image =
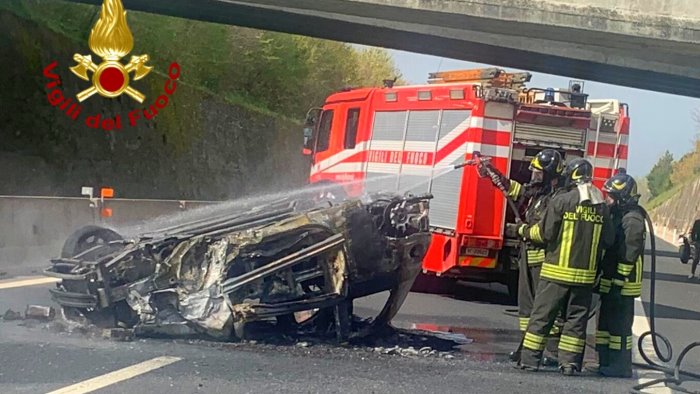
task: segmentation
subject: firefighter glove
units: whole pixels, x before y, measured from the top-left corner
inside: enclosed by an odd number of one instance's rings
[[[483,164],[486,174],[490,177],[493,184],[497,187],[502,190],[507,188],[509,184],[509,180],[496,168],[492,164],[487,162]]]
[[[506,226],[505,230],[505,234],[507,238],[522,238],[521,234],[519,234],[523,231],[521,230],[526,225],[521,224],[507,223]]]

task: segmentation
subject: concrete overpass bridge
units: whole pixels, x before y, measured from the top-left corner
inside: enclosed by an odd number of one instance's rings
[[[122,0],[127,9],[220,23],[291,33],[361,44],[379,46],[571,77],[700,98],[700,8],[695,0],[168,0]],[[70,0],[85,3],[100,4],[102,0]]]

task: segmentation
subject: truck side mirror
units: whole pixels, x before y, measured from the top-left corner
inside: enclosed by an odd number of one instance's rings
[[[316,122],[322,110],[321,108],[312,108],[307,112],[304,124],[303,133],[303,138],[304,138],[302,154],[306,156],[312,156],[313,152],[313,147],[314,143],[313,134],[316,124]]]
[[[312,127],[307,125],[303,130],[303,136],[304,140],[303,147],[304,145],[303,154],[306,155],[311,155],[312,151],[313,143],[312,132],[313,134],[313,129]]]

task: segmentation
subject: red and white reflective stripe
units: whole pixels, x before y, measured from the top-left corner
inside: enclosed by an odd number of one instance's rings
[[[479,151],[482,155],[487,156],[498,158],[509,158],[511,150],[510,146],[506,146],[489,144],[484,144],[472,142],[467,144],[467,153],[471,154],[475,151]]]
[[[329,173],[336,173],[357,172],[364,172],[364,163],[360,162],[346,162],[344,163],[340,163],[336,165],[324,172]]]
[[[604,132],[600,132],[598,136],[598,142],[612,144],[617,144],[618,140],[618,135],[615,133]],[[588,130],[587,137],[587,142],[596,142],[596,130]],[[629,135],[625,134],[620,134],[620,141],[619,145],[628,145]]]
[[[367,150],[369,143],[368,141],[364,141],[356,144],[353,149],[347,149],[343,150],[336,154],[328,158],[322,160],[314,164],[311,171],[313,174],[320,171],[333,165],[341,162],[355,155]]]
[[[607,177],[612,176],[618,168],[627,166],[629,134],[602,132],[598,133],[595,129],[590,129],[587,133],[587,144],[586,149],[587,159],[594,165],[596,179],[603,177]]]
[[[616,170],[619,167],[626,167],[627,163],[627,159],[622,159],[618,160],[614,158],[603,157],[599,157],[595,158],[590,156],[589,155],[588,160],[593,164],[594,168],[604,168]]]
[[[456,126],[449,132],[442,137],[438,142],[437,147],[437,151],[444,149],[447,145],[455,140],[472,127],[478,127],[472,125],[480,118],[476,117],[469,117],[460,123]],[[435,149],[435,145],[433,142],[433,147],[431,147],[431,151]]]
[[[485,130],[495,131],[502,132],[506,132],[510,133],[513,128],[513,121],[511,120],[488,118],[484,118],[476,117],[472,119],[470,127],[475,128],[481,128]]]
[[[510,134],[512,130],[513,122],[508,120],[476,117],[471,117],[463,121],[438,141],[436,153],[434,142],[426,141],[416,141],[374,140],[360,143],[353,149],[344,150],[315,164],[310,174],[314,175],[320,172],[331,173],[363,171],[362,165],[365,160],[368,172],[398,173],[400,164],[431,167],[451,164],[468,153],[479,151],[484,155],[495,157],[508,158],[510,154]],[[489,144],[478,141],[470,141],[470,130],[475,128],[480,129],[485,133],[480,138],[489,140]],[[412,170],[407,171],[425,173],[425,170]]]

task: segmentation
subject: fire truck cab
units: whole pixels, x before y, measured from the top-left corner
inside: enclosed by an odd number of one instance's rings
[[[415,86],[392,86],[391,82],[382,88],[347,89],[329,96],[322,107],[309,111],[304,136],[304,152],[311,160],[310,184],[319,185],[324,195],[338,198],[359,196],[365,192],[385,190],[433,194],[429,218],[433,234],[432,242],[423,263],[422,283],[464,280],[498,282],[508,285],[511,294],[516,293],[518,241],[504,238],[505,223],[514,219],[501,192],[469,166],[455,170],[454,165],[469,160],[476,151],[487,157],[501,172],[522,183],[530,181],[529,164],[534,155],[544,147],[560,150],[565,160],[575,157],[587,157],[594,166],[594,181],[599,187],[618,168],[626,166],[629,125],[628,107],[615,100],[589,100],[580,81],[572,81],[567,89],[538,89],[524,87],[531,77],[529,73],[511,74],[497,68],[475,70],[453,71],[431,74],[428,84]]]

